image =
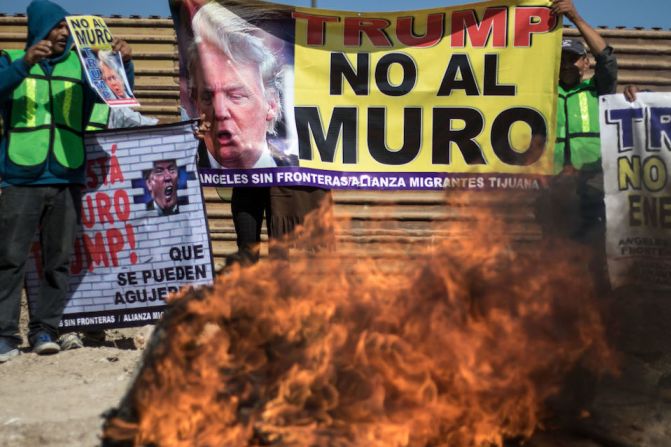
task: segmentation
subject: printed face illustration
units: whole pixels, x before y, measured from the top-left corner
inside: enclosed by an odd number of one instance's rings
[[[122,99],[127,97],[123,80],[120,76],[118,72],[103,62],[102,61],[100,65],[102,73],[104,82],[108,85],[117,98]]]
[[[153,167],[146,180],[146,185],[155,203],[163,210],[167,210],[171,209],[177,205],[177,191],[178,169],[174,160],[164,160],[155,162]]]
[[[236,63],[215,46],[203,41],[199,46],[200,68],[196,70],[197,100],[199,111],[205,115],[205,120],[211,123],[211,127],[205,136],[205,143],[209,152],[220,165],[229,168],[252,168],[266,146],[266,135],[269,123],[274,119],[278,109],[277,101],[269,97],[263,86],[258,67]]]

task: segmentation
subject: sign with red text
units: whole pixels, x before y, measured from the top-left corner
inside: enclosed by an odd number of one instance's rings
[[[302,185],[338,189],[530,189],[540,189],[543,176],[553,174],[557,89],[562,37],[561,24],[547,0],[491,0],[471,4],[398,12],[350,12],[237,0],[170,0],[180,55],[180,96],[182,107],[191,118],[203,118],[203,143],[199,149],[199,173],[203,186],[236,186]]]
[[[90,133],[87,139],[87,153],[86,184],[82,195],[81,230],[76,239],[70,270],[69,298],[61,324],[62,330],[121,327],[143,325],[155,321],[161,316],[167,296],[185,286],[209,285],[213,279],[212,258],[201,188],[196,174],[195,157],[197,146],[190,123]],[[35,243],[27,277],[28,299],[37,291],[41,276],[39,243]]]
[[[601,97],[601,132],[606,212],[606,249],[610,279],[613,287],[632,285],[640,287],[671,290],[671,93],[639,93],[636,102],[627,102],[622,94]]]

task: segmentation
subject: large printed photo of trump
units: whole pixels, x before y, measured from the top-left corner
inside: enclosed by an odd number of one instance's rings
[[[222,169],[247,169],[298,166],[298,154],[293,113],[293,75],[294,56],[292,7],[263,3],[264,9],[258,9],[259,2],[190,0],[170,0],[170,6],[178,36],[180,60],[180,97],[184,118],[201,120],[200,126],[202,138],[198,153],[198,167]]]

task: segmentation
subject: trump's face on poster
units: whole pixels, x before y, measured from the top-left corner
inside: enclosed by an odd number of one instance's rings
[[[100,67],[101,69],[103,79],[110,89],[114,94],[116,98],[123,99],[127,98],[124,82],[119,73],[112,67],[101,61]]]
[[[175,160],[164,160],[155,162],[153,168],[149,172],[146,179],[146,186],[152,198],[156,208],[158,208],[160,214],[175,214],[177,211],[177,206],[178,200],[177,196],[178,170]]]
[[[216,46],[202,41],[198,46],[200,62],[204,61],[196,71],[198,109],[204,116],[204,121],[210,124],[203,137],[208,151],[218,164],[227,168],[251,168],[257,163],[263,152],[267,151],[266,134],[278,111],[278,103],[274,96],[265,90],[258,68],[252,64],[243,64],[234,62]]]

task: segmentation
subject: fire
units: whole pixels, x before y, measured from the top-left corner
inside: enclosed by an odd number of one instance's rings
[[[566,374],[585,357],[592,358],[592,366],[612,365],[612,354],[606,344],[603,325],[585,267],[584,251],[567,243],[520,251],[496,229],[505,224],[489,213],[466,225],[470,236],[446,240],[415,255],[396,249],[380,259],[344,255],[338,252],[304,250],[287,260],[267,260],[247,269],[235,269],[219,277],[212,289],[185,291],[174,297],[145,354],[144,364],[115,416],[108,419],[104,431],[105,440],[125,441],[128,445],[211,446],[456,447],[502,445],[506,438],[529,439],[545,416],[544,402],[557,393]],[[314,245],[330,218],[327,210],[310,218],[294,242],[299,245]]]

